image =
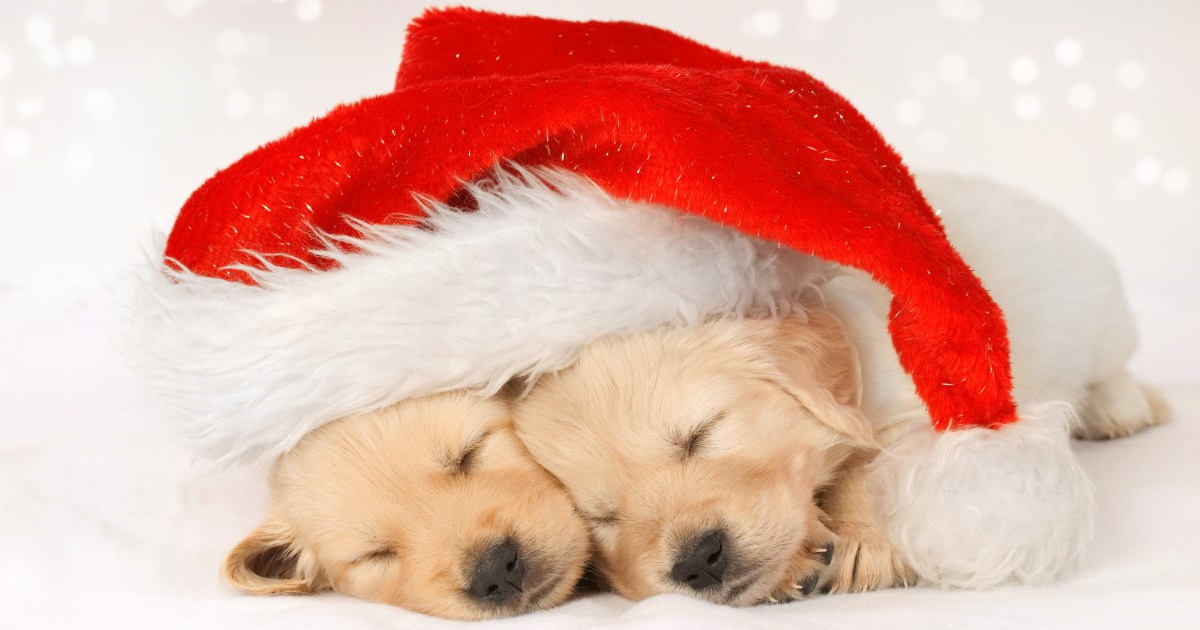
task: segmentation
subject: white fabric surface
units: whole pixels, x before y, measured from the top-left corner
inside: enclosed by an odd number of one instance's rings
[[[0,287],[0,628],[339,628],[440,628],[464,625],[339,596],[257,598],[239,595],[218,581],[218,567],[226,552],[265,515],[266,493],[261,470],[217,469],[195,462],[121,361],[112,343],[120,328],[127,278],[110,274],[23,288]],[[1172,423],[1126,440],[1076,445],[1096,485],[1099,504],[1096,540],[1079,571],[1060,584],[1042,588],[953,593],[921,588],[819,598],[780,606],[734,609],[669,595],[633,604],[610,594],[589,596],[550,611],[506,620],[473,624],[480,628],[872,628],[1154,628],[1175,630],[1194,626],[1200,618],[1200,410],[1200,390],[1194,382],[1161,386],[1176,411]]]

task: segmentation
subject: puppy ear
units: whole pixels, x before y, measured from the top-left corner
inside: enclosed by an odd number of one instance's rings
[[[236,546],[226,558],[223,573],[225,580],[242,593],[256,595],[297,594],[311,594],[321,589],[326,584],[322,573],[306,552],[297,548],[294,535],[284,522],[272,516]]]
[[[871,425],[860,409],[862,390],[861,369],[856,349],[850,342],[839,320],[824,309],[810,308],[804,318],[791,317],[778,321],[778,335],[770,349],[776,358],[776,367],[782,375],[780,386],[814,415],[818,422],[855,446],[877,449]]]

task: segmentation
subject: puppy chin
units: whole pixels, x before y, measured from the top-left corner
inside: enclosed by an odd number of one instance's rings
[[[749,607],[767,602],[774,592],[788,590],[780,586],[786,574],[786,564],[779,560],[767,568],[754,570],[717,588],[699,592],[675,586],[663,591],[701,599],[716,604],[737,607]]]
[[[606,580],[619,595],[637,601],[661,594],[676,594],[698,599],[725,606],[746,607],[766,603],[775,592],[787,592],[791,582],[788,578],[789,559],[798,553],[804,541],[798,540],[778,547],[780,551],[768,554],[763,557],[746,560],[740,563],[745,568],[719,585],[698,591],[668,580],[658,581],[639,579],[643,576],[667,573],[669,569],[641,567],[631,567],[623,571],[608,570],[601,562],[600,568]]]
[[[786,560],[798,552],[800,544],[796,544],[795,548],[788,549],[778,554],[775,561],[765,565],[766,568],[751,574],[750,579],[745,582],[733,582],[726,591],[725,599],[716,603],[739,607],[752,606],[765,603],[776,593],[790,591],[791,581],[788,575],[789,564]]]
[[[736,607],[744,607],[753,606],[768,601],[768,597],[775,591],[775,583],[779,580],[771,576],[753,576],[749,579],[739,582],[735,582],[721,592],[711,597],[704,597],[709,601],[718,604]],[[775,574],[782,574],[782,569],[770,573]]]
[[[574,592],[583,575],[584,559],[590,550],[584,545],[571,552],[572,556],[570,560],[550,564],[539,571],[540,577],[529,586],[514,614],[522,614],[554,607],[566,602]]]

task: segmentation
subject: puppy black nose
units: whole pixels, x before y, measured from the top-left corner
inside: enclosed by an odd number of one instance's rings
[[[710,530],[699,535],[681,546],[678,558],[672,569],[672,576],[675,581],[698,591],[708,588],[721,582],[732,553],[728,548],[725,533],[721,530]]]
[[[481,555],[473,572],[469,589],[470,594],[479,599],[494,602],[505,602],[520,592],[525,569],[517,544],[509,539],[490,548]]]

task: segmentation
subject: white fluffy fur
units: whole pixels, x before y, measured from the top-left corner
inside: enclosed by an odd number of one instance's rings
[[[321,272],[275,267],[250,271],[258,287],[185,273],[148,273],[134,308],[132,361],[149,384],[180,415],[203,455],[217,459],[263,459],[283,453],[313,428],[339,417],[384,406],[404,398],[464,387],[494,391],[515,374],[539,374],[568,366],[583,345],[603,335],[657,326],[665,322],[692,323],[718,312],[788,311],[794,298],[826,271],[821,262],[671,210],[614,200],[589,181],[561,172],[496,172],[493,183],[472,188],[480,210],[466,213],[431,204],[426,228],[361,225],[362,239],[338,239],[360,251],[346,254],[331,240],[322,255],[335,261],[337,269]]]
[[[949,587],[980,588],[1009,583],[1040,583],[1060,575],[1079,559],[1091,538],[1094,507],[1091,483],[1070,450],[1070,430],[1075,419],[1070,404],[1048,403],[1034,408],[1018,422],[998,430],[977,428],[937,433],[926,423],[912,423],[875,462],[871,479],[891,541],[923,581]]]
[[[1090,385],[1127,380],[1123,371],[1136,341],[1133,327],[1111,259],[1058,211],[984,179],[924,174],[917,182],[942,218],[951,241],[1003,309],[1009,327],[1015,396],[1022,421],[998,431],[975,429],[936,433],[930,427],[928,415],[908,376],[902,371],[886,329],[890,293],[861,273],[848,269],[821,289],[830,308],[841,317],[860,352],[864,383],[863,408],[885,450],[871,475],[892,539],[908,562],[929,582],[954,587],[983,587],[1009,583],[1039,583],[1057,576],[1078,558],[1090,537],[1094,505],[1090,483],[1069,448],[1069,436],[1076,410],[1086,409]],[[1140,388],[1125,387],[1123,396],[1142,397]]]

